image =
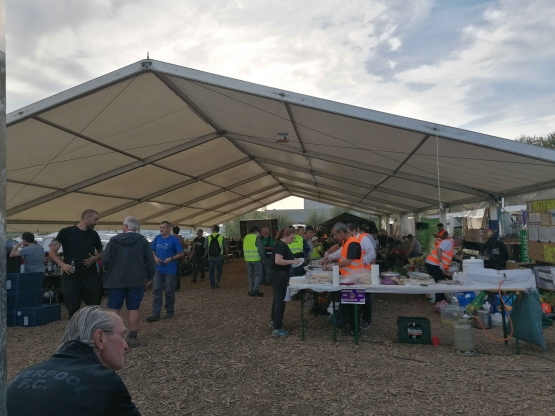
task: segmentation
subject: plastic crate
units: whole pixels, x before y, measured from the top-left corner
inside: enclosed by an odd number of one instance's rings
[[[43,305],[33,306],[17,310],[16,322],[17,326],[32,327],[40,326],[61,320],[61,304],[45,304]]]
[[[35,289],[39,289],[43,288],[44,274],[42,271],[37,273],[8,273],[6,279],[8,292],[22,291]]]
[[[8,310],[7,308],[7,317],[6,321],[7,323],[7,327],[15,327],[16,325],[16,309],[9,308]]]
[[[407,317],[401,316],[397,318],[398,334],[398,339],[400,343],[419,344],[431,344],[431,332],[430,321],[424,317]]]
[[[31,306],[39,305],[43,303],[43,297],[44,289],[41,288],[37,289],[18,291],[7,291],[7,307],[10,309],[19,309]]]

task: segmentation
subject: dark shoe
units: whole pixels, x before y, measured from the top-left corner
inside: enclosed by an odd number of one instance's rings
[[[261,297],[265,296],[264,295],[263,293],[257,290],[253,292],[254,294],[254,296]]]
[[[160,320],[161,319],[159,315],[150,314],[146,319],[147,322],[155,322]]]
[[[211,289],[215,289],[215,286],[211,285],[210,288]]]
[[[248,292],[248,296],[255,296],[254,290],[253,292],[252,290]]]
[[[139,344],[137,338],[138,337],[129,337],[127,341],[129,348],[135,348],[139,346]]]
[[[360,327],[361,329],[365,330],[370,328],[371,327],[371,323],[366,321],[362,321]]]
[[[215,288],[218,289],[219,287],[219,281],[216,281],[215,284]]]
[[[168,319],[172,319],[174,317],[174,313],[166,313],[163,318],[163,319],[167,320]]]

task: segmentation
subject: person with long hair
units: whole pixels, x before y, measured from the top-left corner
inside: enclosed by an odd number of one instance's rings
[[[271,313],[271,319],[270,326],[273,328],[272,337],[285,337],[290,334],[282,328],[283,319],[285,307],[285,299],[289,278],[291,265],[304,262],[304,259],[295,259],[288,245],[292,243],[295,237],[295,230],[291,228],[284,228],[278,232],[275,238],[276,241],[272,253],[268,274],[272,283],[273,291],[273,299]]]

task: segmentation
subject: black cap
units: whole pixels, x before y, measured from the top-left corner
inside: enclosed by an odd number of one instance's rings
[[[413,236],[412,234],[408,234],[407,237],[408,238],[410,239],[414,237]]]
[[[314,231],[314,227],[312,226],[306,226],[305,231]]]
[[[260,230],[258,226],[255,225],[251,227],[250,230],[251,234],[253,232],[259,232]]]

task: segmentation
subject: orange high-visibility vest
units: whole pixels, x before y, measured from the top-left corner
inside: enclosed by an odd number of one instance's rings
[[[356,270],[364,268],[362,257],[362,249],[361,252],[361,257],[357,259],[350,259],[352,263],[348,266],[342,267],[340,265],[340,273],[342,276],[346,276],[350,274],[354,270]],[[344,242],[341,250],[340,262],[347,260],[348,248],[349,244],[354,242],[358,243],[357,237],[351,237],[346,241]]]
[[[451,264],[452,258],[454,254],[454,249],[455,249],[453,240],[449,238],[448,240],[452,242],[452,246],[449,252],[442,250],[442,257],[441,261],[442,263],[443,269],[447,270]],[[437,255],[437,246],[427,258],[426,262],[432,264],[440,266],[440,261]]]
[[[437,248],[441,242],[442,241],[443,241],[442,237],[446,230],[440,230],[442,231],[438,232],[438,236],[435,240],[435,248]]]
[[[357,241],[360,245],[361,244],[362,257],[363,261],[363,267],[370,270],[371,268],[371,264],[364,264],[364,258],[367,253],[364,250],[362,246],[362,239],[368,235],[367,233],[359,233],[359,238],[358,236]]]

